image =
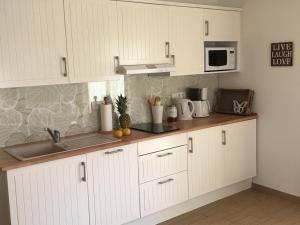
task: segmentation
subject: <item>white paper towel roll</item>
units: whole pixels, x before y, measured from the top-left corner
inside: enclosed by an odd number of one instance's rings
[[[101,104],[100,108],[101,124],[101,130],[104,131],[112,131],[113,129],[112,112],[112,105],[110,104],[104,105],[106,104]]]

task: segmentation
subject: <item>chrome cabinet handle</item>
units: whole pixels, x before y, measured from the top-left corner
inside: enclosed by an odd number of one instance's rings
[[[205,21],[205,36],[209,36],[209,21]]]
[[[165,54],[166,58],[170,58],[170,42],[166,42],[165,45]]]
[[[120,65],[120,61],[119,56],[115,56],[114,59],[114,63],[115,73],[118,73],[119,72],[118,69]]]
[[[175,64],[175,55],[171,55],[171,62],[174,66]]]
[[[222,145],[226,145],[227,143],[226,136],[226,132],[224,129],[222,132]]]
[[[168,179],[167,180],[158,182],[159,185],[160,183],[160,185],[168,183],[174,181],[174,179],[172,178]]]
[[[156,156],[160,158],[164,157],[169,156],[174,154],[170,152],[168,153],[158,155]]]
[[[86,163],[85,162],[81,162],[81,166],[83,169],[83,175],[81,179],[81,181],[86,182],[87,181],[86,170]]]
[[[117,150],[105,152],[106,155],[109,155],[119,153],[125,151],[122,149],[117,149]]]
[[[67,58],[66,57],[62,57],[61,59],[62,65],[62,74],[65,78],[66,77],[68,76],[67,63]]]
[[[193,146],[193,139],[191,136],[189,139],[189,151],[190,153],[194,153]]]

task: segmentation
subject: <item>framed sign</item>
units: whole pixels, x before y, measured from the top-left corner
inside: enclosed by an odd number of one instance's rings
[[[293,66],[293,42],[285,42],[281,43],[272,43],[271,46],[271,66]]]

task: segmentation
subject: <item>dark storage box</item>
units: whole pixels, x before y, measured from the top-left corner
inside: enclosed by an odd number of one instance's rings
[[[252,114],[252,106],[253,102],[254,92],[253,90],[245,89],[218,89],[216,92],[214,106],[214,111],[220,113],[234,114],[241,115],[248,115]]]

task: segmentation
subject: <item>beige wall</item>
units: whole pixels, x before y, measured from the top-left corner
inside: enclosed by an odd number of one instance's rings
[[[258,176],[255,182],[281,191],[300,196],[300,84],[300,64],[299,60],[300,46],[300,31],[299,27],[300,15],[299,11],[300,7],[300,0],[248,0],[244,7],[242,27],[243,44],[242,73],[234,75],[224,75],[220,76],[220,84],[224,87],[237,87],[252,88],[256,91],[255,108],[259,114],[258,127]],[[271,42],[281,42],[284,41],[293,41],[295,46],[294,67],[276,68],[270,66],[270,46]]]

